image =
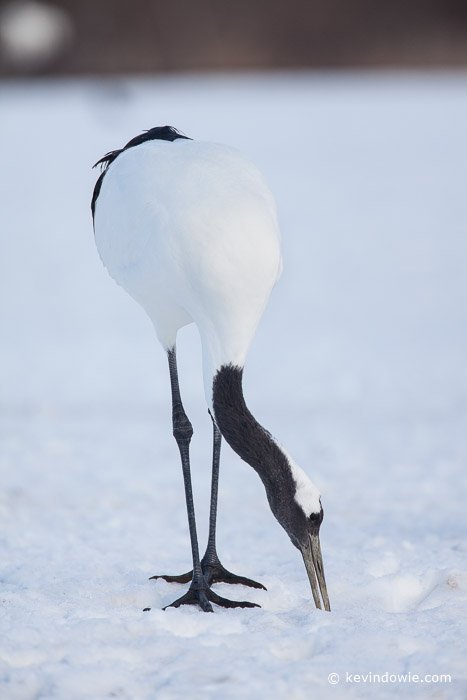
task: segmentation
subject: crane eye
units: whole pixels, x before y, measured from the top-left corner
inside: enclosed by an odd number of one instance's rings
[[[319,526],[322,522],[324,515],[323,509],[321,508],[320,512],[316,513],[312,513],[309,517],[309,523],[315,526]]]

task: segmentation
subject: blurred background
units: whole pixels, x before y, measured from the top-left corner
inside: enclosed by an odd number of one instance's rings
[[[251,697],[253,677],[263,695],[276,687],[276,698],[306,698],[318,678],[320,698],[337,697],[323,675],[345,663],[348,671],[384,670],[453,673],[465,678],[465,644],[458,626],[466,621],[467,379],[467,137],[467,2],[463,0],[172,0],[56,0],[0,0],[0,556],[2,567],[2,639],[13,648],[0,675],[0,697],[14,698],[168,697],[173,686],[192,694],[194,676],[205,697]],[[246,617],[224,645],[206,641],[213,664],[200,663],[197,643],[189,648],[163,625],[125,623],[144,607],[161,608],[174,592],[146,579],[159,570],[178,573],[190,567],[182,480],[172,433],[167,362],[145,313],[106,275],[94,245],[90,201],[97,174],[92,163],[145,129],[169,123],[193,138],[226,143],[246,153],[263,172],[277,201],[283,239],[284,269],[252,344],[245,373],[246,398],[254,412],[320,486],[327,515],[321,539],[335,616],[326,626],[303,615],[306,583],[290,543],[271,517],[259,478],[228,449],[223,449],[219,550],[227,567],[266,582],[261,625]],[[209,503],[211,426],[203,393],[199,339],[193,326],[181,330],[178,358],[184,403],[194,427],[192,459],[201,548],[204,544]],[[229,696],[232,657],[252,659],[254,674],[240,666]],[[362,668],[362,648],[373,660]],[[306,639],[303,658],[295,652]]]
[[[467,59],[467,4],[462,0],[308,0],[176,0],[170,3],[159,0],[58,0],[54,3],[35,0],[3,0],[0,4],[0,75],[48,75],[138,73],[245,69],[375,67],[404,67],[465,66]]]

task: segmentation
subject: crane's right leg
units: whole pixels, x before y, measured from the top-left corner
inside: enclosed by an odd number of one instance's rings
[[[189,446],[193,432],[192,426],[185,412],[182,402],[179,387],[175,346],[168,353],[172,400],[172,410],[173,434],[179,447],[182,465],[187,510],[193,562],[193,568],[190,588],[186,594],[172,603],[169,607],[178,607],[184,604],[199,604],[202,610],[212,612],[212,607],[206,594],[207,585],[202,572],[199,554],[191,478],[189,452]]]

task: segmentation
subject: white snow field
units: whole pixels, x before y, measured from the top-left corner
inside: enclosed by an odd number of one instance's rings
[[[324,72],[134,80],[0,83],[1,351],[0,700],[146,700],[270,698],[280,700],[344,698],[467,698],[467,246],[466,239],[467,74],[341,74]],[[265,583],[267,592],[217,584],[219,594],[260,603],[261,609],[219,609],[207,615],[194,608],[160,610],[183,592],[184,587],[147,580],[154,573],[181,573],[190,567],[190,551],[179,453],[172,435],[167,362],[145,313],[108,277],[95,251],[89,205],[97,172],[89,168],[99,157],[149,127],[170,123],[194,138],[228,143],[244,151],[264,172],[278,201],[284,241],[284,274],[274,292],[254,342],[245,373],[246,396],[252,410],[321,488],[325,515],[321,535],[332,613],[315,610],[301,557],[271,515],[259,477],[224,444],[221,468],[218,550],[227,568]],[[181,387],[194,428],[192,466],[201,550],[206,543],[211,453],[211,427],[203,396],[199,342],[193,326],[179,334]]]

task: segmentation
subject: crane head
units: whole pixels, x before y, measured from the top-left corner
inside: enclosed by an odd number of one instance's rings
[[[296,465],[290,457],[286,455],[291,478],[274,484],[274,488],[267,488],[269,502],[274,515],[285,530],[295,547],[301,552],[310,584],[314,601],[317,608],[330,611],[330,605],[325,576],[319,536],[320,530],[324,515],[319,491],[301,468]],[[288,469],[281,473],[286,474]]]

